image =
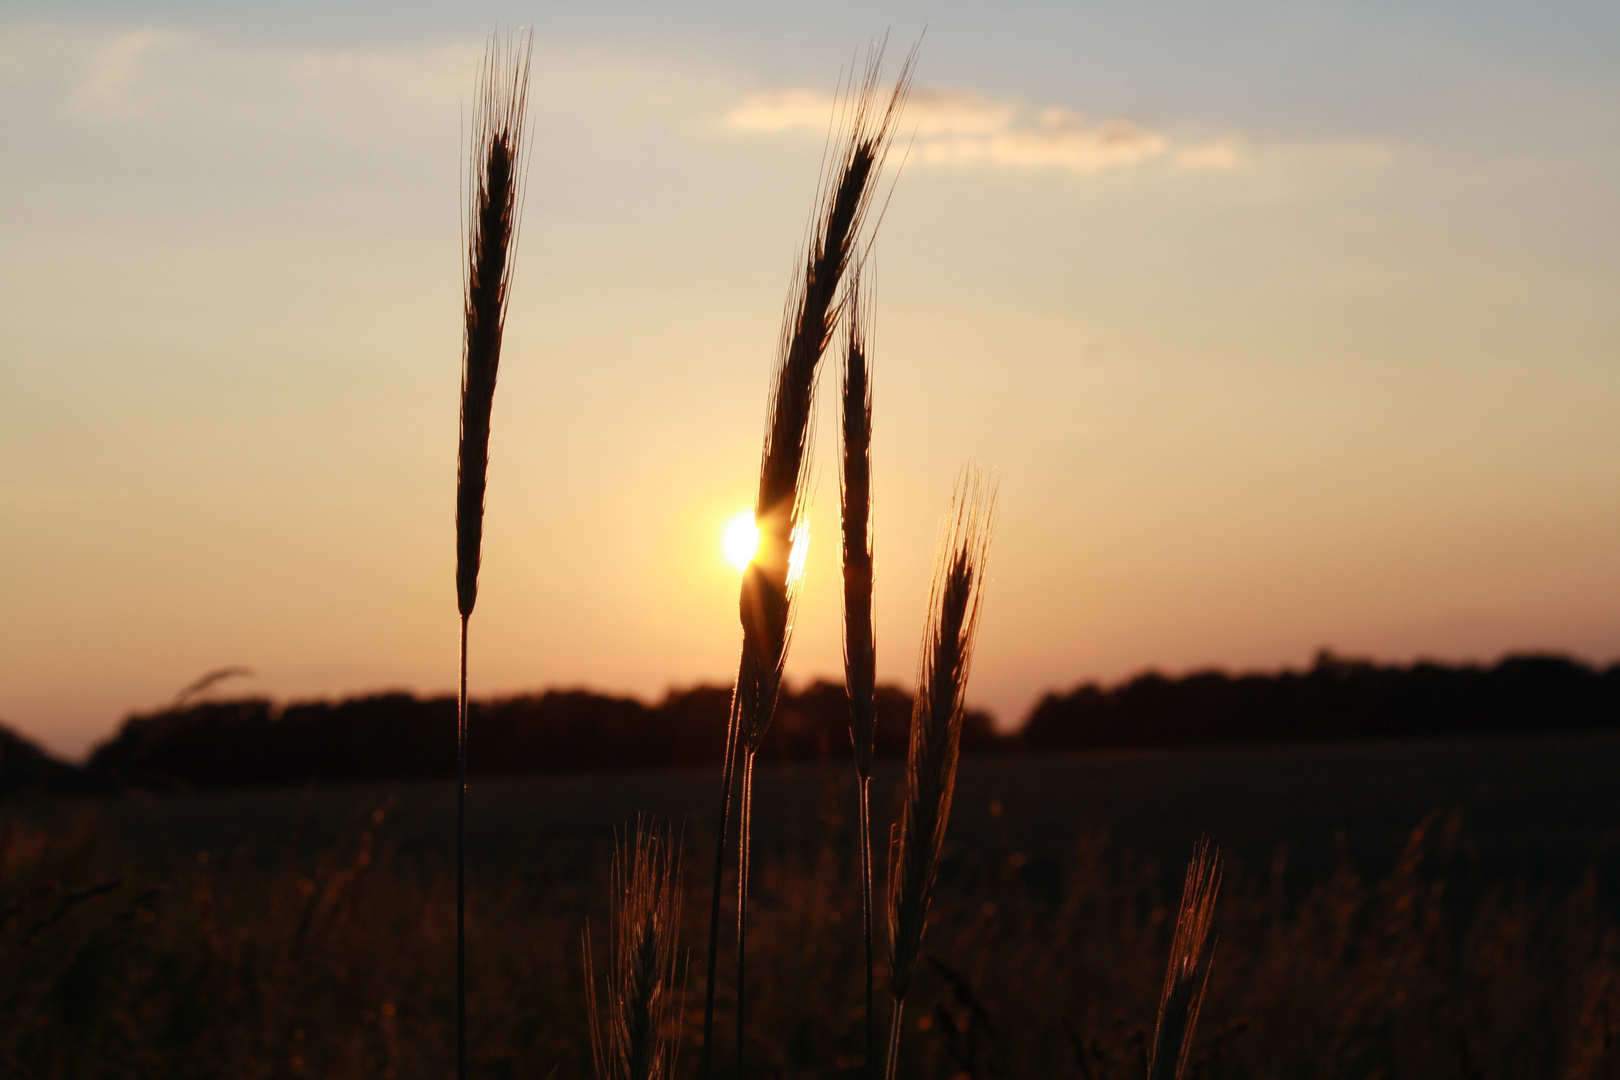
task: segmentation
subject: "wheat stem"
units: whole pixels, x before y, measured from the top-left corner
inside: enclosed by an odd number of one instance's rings
[[[725,755],[722,769],[721,800],[713,873],[707,954],[704,1020],[700,1067],[700,1076],[707,1078],[712,1075],[713,1031],[721,901],[725,848],[731,812],[735,767],[738,747],[740,686],[743,673],[739,666],[738,682],[734,686],[727,727]]]
[[[904,1000],[903,997],[897,997],[894,1004],[885,1063],[884,1076],[885,1080],[894,1080],[897,1066]]]
[[[842,400],[840,479],[844,600],[844,651],[851,737],[858,780],[862,909],[865,952],[866,1021],[866,1072],[871,1077],[877,1054],[874,1014],[874,959],[872,901],[872,866],[869,824],[869,785],[875,736],[875,634],[873,622],[874,579],[871,528],[871,467],[872,405],[862,298],[863,266],[858,262],[851,273],[846,294],[847,345]]]
[[[865,1000],[866,1076],[873,1077],[877,1062],[874,975],[874,942],[872,874],[872,848],[870,840],[870,778],[862,776],[858,780],[860,847],[862,875],[862,907],[865,954]]]
[[[457,748],[458,756],[458,799],[456,867],[457,879],[456,974],[457,1078],[464,1078],[466,1074],[465,996],[465,843],[467,776],[467,664],[469,617],[463,614],[460,623],[460,685],[458,701]]]
[[[745,747],[742,762],[739,808],[738,899],[737,945],[736,1075],[741,1079],[745,1074],[747,992],[746,987],[746,934],[750,861],[751,809],[754,759],[755,751]]]
[[[456,509],[457,543],[456,581],[458,610],[461,620],[460,689],[458,708],[457,940],[457,1076],[466,1077],[465,966],[465,840],[468,709],[466,700],[468,624],[477,599],[492,410],[523,191],[525,115],[532,37],[491,34],[479,72],[479,95],[474,110],[468,217],[467,276],[464,285],[465,328],[461,386]]]

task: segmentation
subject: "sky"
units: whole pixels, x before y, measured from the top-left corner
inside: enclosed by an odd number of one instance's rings
[[[1383,661],[1491,661],[1511,651],[1555,651],[1606,664],[1620,649],[1620,6],[1592,4],[254,4],[11,0],[0,15],[0,721],[61,754],[80,755],[132,713],[160,708],[197,675],[230,664],[255,671],[214,691],[295,699],[395,688],[449,692],[457,672],[453,539],[466,125],[485,37],[493,27],[533,26],[532,159],[493,425],[484,564],[470,637],[474,695],[577,685],[656,698],[671,687],[730,680],[739,642],[736,572],[720,549],[725,520],[751,504],[782,308],[811,213],[834,93],[885,32],[889,75],[921,36],[916,82],[886,179],[893,189],[872,249],[878,655],[881,680],[913,681],[936,533],[962,467],[977,462],[999,480],[999,517],[970,701],[1016,724],[1042,693],[1143,672],[1302,667],[1322,648]],[[833,365],[819,407],[810,549],[788,678],[841,677]]]

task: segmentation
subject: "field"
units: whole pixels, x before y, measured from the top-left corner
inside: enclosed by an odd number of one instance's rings
[[[911,1076],[1139,1077],[1169,942],[1165,920],[1196,839],[1206,835],[1229,860],[1214,929],[1220,940],[1193,1061],[1200,1076],[1613,1076],[1620,1001],[1620,737],[1283,746],[965,760],[923,972],[908,1009],[902,1073]],[[21,1076],[442,1076],[452,1065],[454,787],[446,783],[200,793],[8,804],[0,875],[0,962],[14,976],[0,987],[0,1063]],[[494,779],[474,786],[469,809],[470,1050],[475,1076],[587,1075],[581,933],[591,913],[600,943],[612,834],[642,811],[687,828],[688,1027],[696,1024],[715,774],[697,770]],[[759,1076],[859,1076],[859,940],[850,767],[843,762],[761,768],[758,780],[748,1056]],[[874,785],[879,823],[887,821],[897,773],[880,769]],[[689,1037],[680,1073],[696,1069]]]

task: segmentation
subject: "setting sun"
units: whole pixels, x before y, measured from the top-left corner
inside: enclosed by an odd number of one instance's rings
[[[731,517],[725,524],[722,535],[722,547],[725,559],[739,571],[745,569],[756,554],[759,543],[759,530],[752,510],[744,510]]]

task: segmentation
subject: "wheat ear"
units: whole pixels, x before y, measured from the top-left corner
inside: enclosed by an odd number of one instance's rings
[[[491,34],[480,69],[469,166],[468,267],[464,287],[465,329],[461,387],[456,515],[457,547],[456,585],[460,626],[460,689],[458,698],[457,949],[456,995],[458,1079],[466,1077],[465,972],[465,826],[467,779],[467,667],[468,625],[477,594],[492,407],[524,184],[524,127],[532,36]]]
[[[739,1076],[742,1072],[746,1007],[746,922],[752,769],[754,757],[772,719],[787,654],[797,580],[795,550],[802,538],[809,461],[808,444],[817,370],[837,316],[835,302],[841,277],[856,247],[912,76],[916,53],[912,50],[886,102],[877,93],[883,47],[871,50],[862,82],[846,96],[837,153],[824,177],[805,262],[796,275],[786,310],[768,413],[755,511],[760,537],[758,555],[745,570],[739,600],[743,642],[727,735],[710,920],[701,1077],[712,1077],[714,997],[723,857],[737,772],[741,773],[739,806],[737,1039]]]
[[[858,826],[860,834],[861,888],[865,965],[865,1020],[867,1076],[872,1075],[877,1059],[875,1014],[870,783],[875,735],[875,632],[873,618],[874,573],[872,539],[871,467],[872,403],[862,285],[864,268],[858,263],[852,271],[846,293],[847,346],[841,400],[841,484],[842,563],[844,594],[844,655],[852,743],[857,774]]]
[[[929,620],[923,643],[909,739],[905,797],[899,829],[890,851],[888,924],[890,973],[894,1002],[885,1076],[892,1080],[896,1069],[904,1000],[915,972],[953,796],[959,756],[963,703],[982,607],[985,568],[994,519],[994,495],[976,470],[968,470],[959,480],[936,556],[929,605]]]
[[[593,1070],[596,1080],[668,1080],[673,1077],[679,1041],[679,1016],[683,995],[678,940],[681,886],[680,849],[667,828],[657,829],[639,821],[632,837],[617,847],[612,869],[609,955],[602,990],[607,1002],[601,1007],[594,989],[587,994]],[[585,936],[585,962],[587,986],[595,980],[588,930]]]
[[[1153,1051],[1149,1067],[1149,1080],[1179,1080],[1183,1076],[1213,957],[1215,939],[1209,935],[1221,874],[1220,853],[1210,851],[1206,841],[1200,843],[1188,868],[1159,1007]]]

